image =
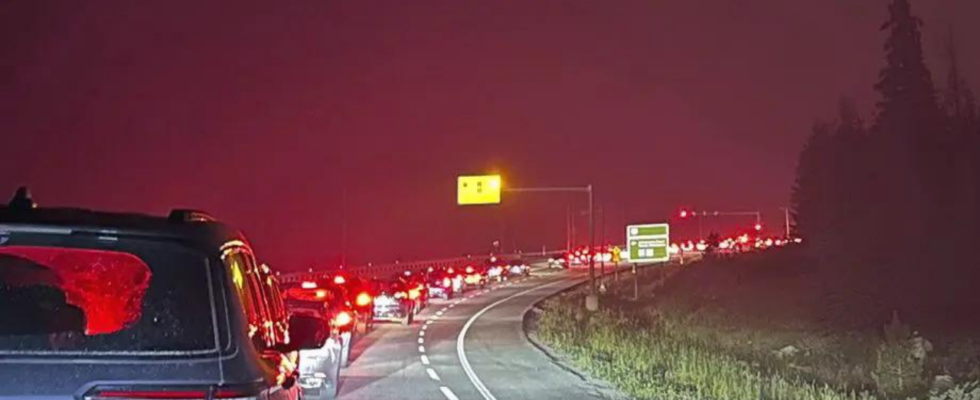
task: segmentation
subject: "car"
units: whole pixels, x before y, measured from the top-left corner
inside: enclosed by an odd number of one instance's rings
[[[299,352],[300,373],[299,382],[304,398],[323,399],[336,397],[339,381],[340,370],[349,358],[352,336],[350,330],[344,328],[352,323],[352,316],[338,303],[343,300],[336,291],[325,288],[320,288],[313,282],[304,281],[300,283],[287,283],[282,285],[282,295],[287,311],[291,315],[300,315],[316,319],[321,325],[320,330],[327,336],[323,346],[317,349],[303,350]]]
[[[239,231],[199,211],[177,210],[162,216],[57,208],[38,208],[26,191],[21,189],[9,205],[0,205],[0,373],[4,398],[164,399],[249,398],[296,400],[302,396],[297,380],[298,351],[323,347],[322,335],[312,319],[288,316],[270,272],[259,267],[248,239]]]
[[[373,286],[368,279],[357,276],[345,274],[337,274],[333,279],[334,284],[344,288],[347,301],[355,311],[354,328],[355,334],[360,335],[364,335],[370,332],[373,327],[374,315],[374,306],[373,301],[375,294],[373,290]]]
[[[449,273],[447,269],[431,269],[426,275],[427,292],[430,297],[439,297],[447,300],[453,298],[461,288],[462,280]]]
[[[352,349],[358,338],[355,328],[356,312],[346,298],[346,293],[343,287],[336,286],[329,280],[307,280],[300,282],[285,284],[283,290],[287,308],[291,313],[305,315],[315,318],[321,321],[325,329],[333,331],[339,339],[341,348],[340,361],[342,367],[347,367],[352,359]]]
[[[410,270],[406,270],[399,278],[404,282],[408,291],[408,297],[415,302],[415,314],[417,314],[427,307],[429,300],[429,293],[424,274],[416,273]]]
[[[562,257],[555,258],[553,257],[548,259],[548,267],[551,268],[557,268],[562,269],[566,267],[566,258]]]
[[[485,287],[489,281],[489,277],[487,274],[487,268],[476,265],[467,265],[463,270],[464,290],[476,289]]]
[[[410,298],[410,291],[409,287],[404,280],[399,277],[376,280],[376,295],[373,302],[374,306],[373,314],[376,321],[396,321],[400,322],[404,325],[410,325],[414,320],[415,315],[418,308],[416,298]]]
[[[509,276],[530,276],[530,266],[521,259],[514,259],[506,262],[506,271]]]

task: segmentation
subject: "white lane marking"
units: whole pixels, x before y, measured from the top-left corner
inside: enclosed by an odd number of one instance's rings
[[[431,320],[427,320],[425,324],[427,326],[433,323],[434,321],[430,319]]]
[[[423,330],[419,332],[419,335],[420,337],[424,337],[425,335],[425,330]]]
[[[445,312],[441,310],[437,312],[436,315],[438,316],[442,316],[444,313]]]
[[[428,324],[427,322],[426,324],[422,325],[420,329],[423,331],[427,330]]]
[[[421,353],[425,353],[425,350],[424,346],[420,345],[418,348],[418,351]]]
[[[457,396],[447,387],[441,385],[440,389],[445,396],[448,400],[459,400]]]
[[[420,337],[419,339],[418,337],[418,343],[420,344],[424,344],[424,338]]]
[[[423,365],[429,365],[430,363],[429,358],[425,355],[421,355],[420,357]]]
[[[505,302],[522,295],[541,289],[561,283],[567,283],[567,280],[557,280],[557,281],[527,289],[497,301],[485,307],[472,316],[464,325],[457,339],[457,354],[464,371],[471,382],[485,400],[496,400],[496,399],[475,373],[468,360],[465,353],[465,336],[472,325],[478,318],[491,309]]]
[[[430,378],[436,381],[440,381],[441,380],[440,378],[432,368],[427,368],[426,371]]]
[[[451,304],[447,307],[451,308],[455,307],[456,304],[454,303],[452,304]]]

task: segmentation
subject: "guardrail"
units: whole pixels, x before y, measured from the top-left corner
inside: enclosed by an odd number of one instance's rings
[[[309,280],[327,279],[338,272],[354,275],[373,277],[387,277],[400,274],[406,271],[419,272],[426,270],[430,267],[437,268],[463,268],[467,266],[485,262],[491,255],[476,255],[468,257],[463,257],[406,262],[397,262],[384,264],[356,266],[341,268],[333,268],[322,270],[284,274],[279,277],[279,282],[291,283]],[[520,257],[526,260],[542,259],[553,256],[564,254],[565,250],[547,252],[531,252],[511,254],[501,254],[496,256],[504,258]]]

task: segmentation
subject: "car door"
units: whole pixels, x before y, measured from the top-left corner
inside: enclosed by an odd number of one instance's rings
[[[276,311],[284,309],[279,298],[274,297],[273,291],[264,284],[267,275],[262,273],[249,249],[243,246],[226,250],[223,259],[232,271],[248,322],[248,332],[251,344],[261,356],[261,360],[275,375],[269,387],[260,397],[271,400],[298,400],[300,391],[295,383],[296,355],[282,353],[275,348],[285,342],[285,332],[277,329],[277,326],[285,326],[284,313]]]

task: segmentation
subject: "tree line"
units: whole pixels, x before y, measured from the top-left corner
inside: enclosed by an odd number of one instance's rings
[[[973,306],[979,306],[980,261],[980,208],[980,111],[973,92],[958,67],[955,41],[951,33],[943,55],[949,66],[943,83],[936,85],[924,59],[921,33],[923,22],[914,15],[908,0],[893,0],[889,5],[889,17],[881,27],[888,32],[884,46],[885,62],[874,88],[880,97],[870,121],[865,121],[852,100],[841,99],[836,120],[816,122],[800,154],[791,198],[796,232],[807,241],[807,251],[814,256],[826,287],[844,298],[848,308],[861,315],[887,316],[893,309],[923,321],[942,322],[961,312],[977,313]]]

